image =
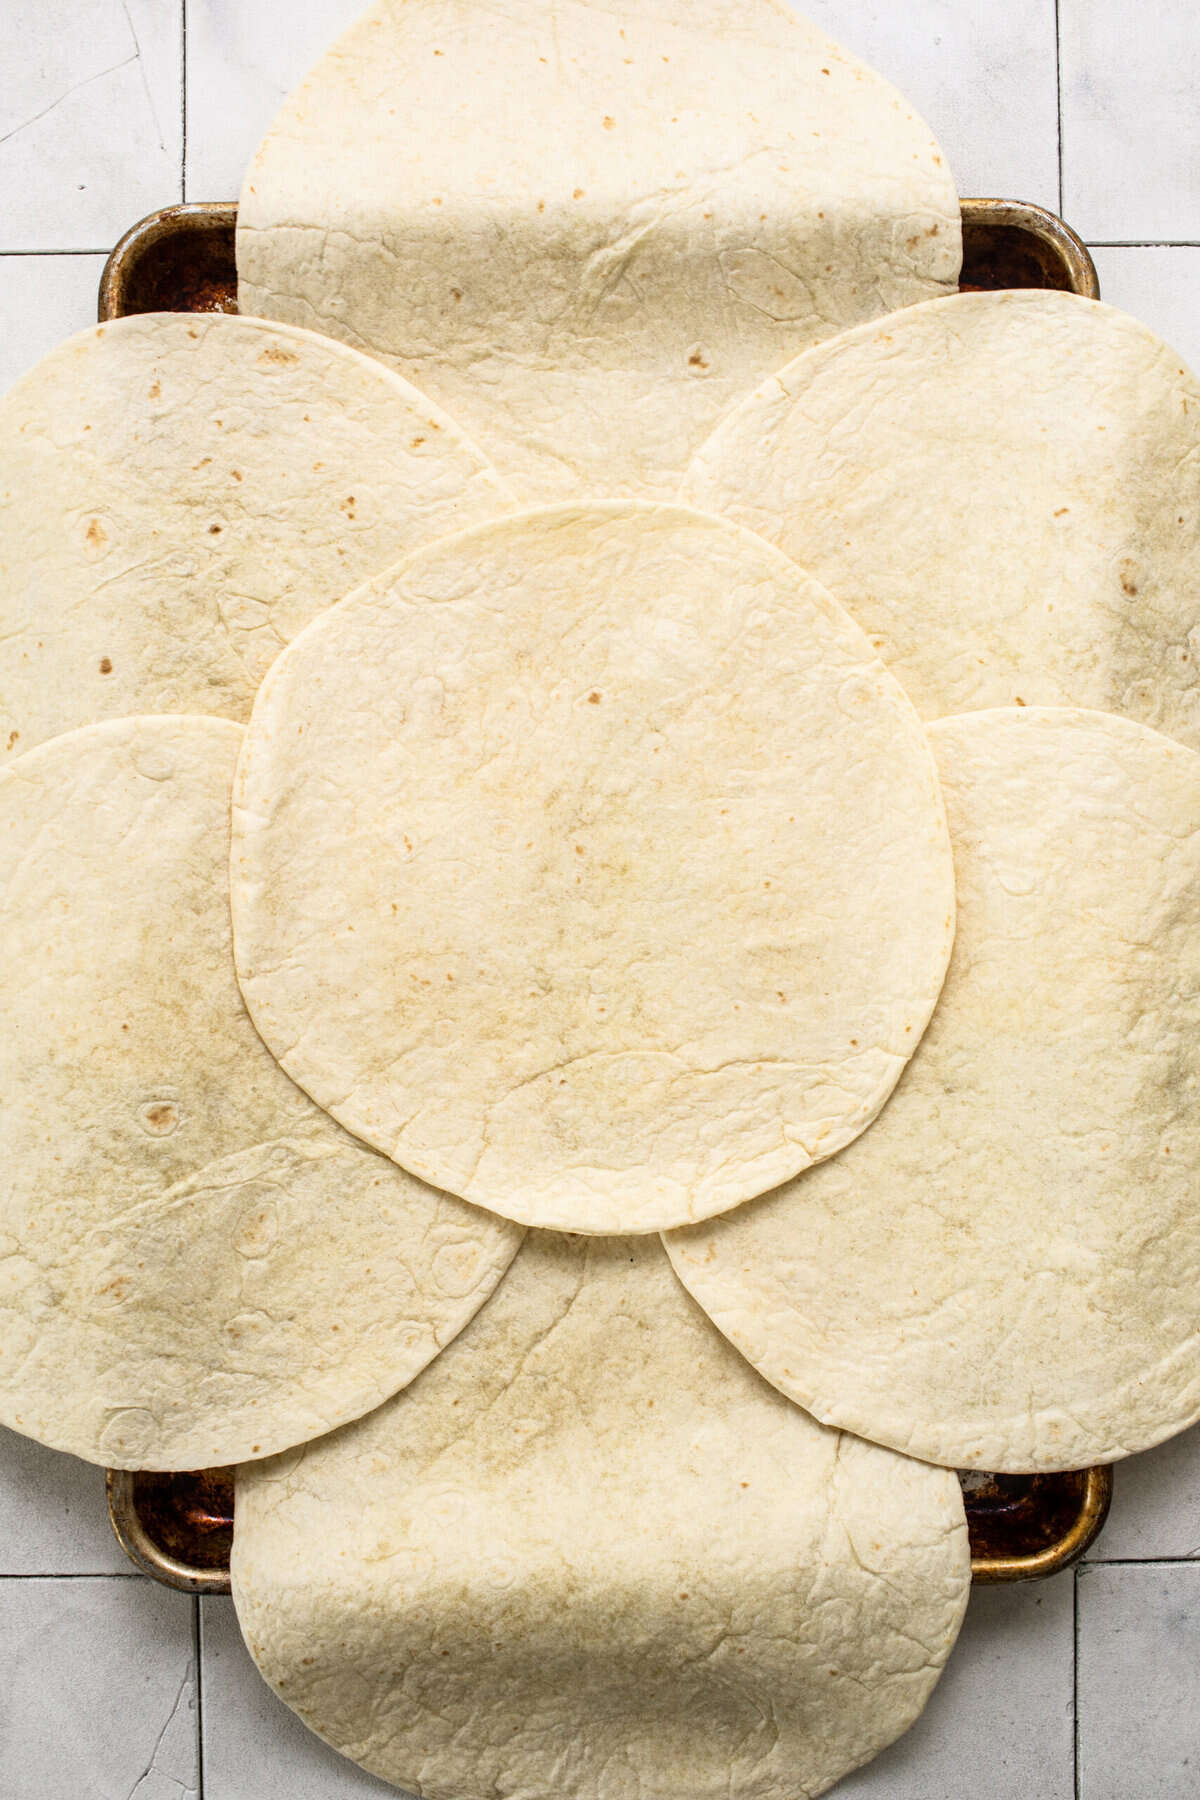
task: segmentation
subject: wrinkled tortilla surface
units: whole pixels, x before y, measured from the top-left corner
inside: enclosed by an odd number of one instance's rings
[[[353,25],[286,102],[248,170],[240,201],[237,250],[241,309],[320,330],[381,358],[444,404],[530,502],[600,493],[671,497],[692,453],[739,394],[809,345],[863,320],[953,290],[962,257],[959,212],[952,179],[930,131],[894,89],[777,0],[632,0],[618,9],[596,0],[382,0]]]
[[[763,1191],[848,1142],[874,1118],[918,1040],[936,999],[953,935],[953,869],[935,766],[916,713],[861,634],[816,584],[767,545],[717,519],[651,503],[614,502],[540,509],[447,540],[345,600],[294,642],[268,674],[248,729],[235,800],[233,908],[238,975],[253,1019],[286,1070],[344,1125],[426,1180],[525,1223],[587,1232],[648,1231],[706,1216]]]
[[[246,1017],[232,967],[227,890],[230,788],[241,731],[228,721],[183,716],[111,722],[60,737],[0,772],[0,908],[5,936],[0,1074],[0,1423],[91,1461],[123,1468],[197,1468],[270,1453],[357,1416],[409,1381],[466,1322],[498,1280],[521,1239],[518,1230],[424,1186],[347,1135],[284,1077]]]
[[[1139,724],[1077,709],[1028,709],[971,714],[931,726],[954,838],[959,892],[958,936],[943,994],[925,1038],[878,1123],[841,1156],[726,1220],[668,1238],[674,1266],[695,1297],[766,1377],[825,1421],[939,1463],[1001,1471],[1055,1470],[1111,1461],[1159,1442],[1200,1417],[1200,1114],[1200,756]]]
[[[422,543],[493,515],[512,503],[481,455],[433,403],[377,363],[341,345],[286,326],[224,315],[148,314],[106,323],[60,344],[0,401],[0,758],[18,755],[59,733],[110,718],[149,713],[207,713],[245,720],[258,683],[280,648],[321,609]]]
[[[266,1679],[312,1729],[367,1769],[429,1800],[491,1800],[498,1794],[582,1800],[790,1800],[820,1793],[902,1733],[922,1709],[958,1633],[971,1577],[962,1496],[955,1476],[824,1429],[762,1382],[684,1295],[654,1239],[582,1240],[531,1232],[502,1286],[460,1339],[403,1395],[368,1418],[298,1453],[239,1471],[232,1575],[235,1604],[250,1649]]]
[[[1017,291],[962,296],[924,304],[812,351],[770,377],[723,421],[696,459],[682,491],[690,502],[731,516],[774,542],[812,572],[856,618],[925,718],[1016,704],[1075,705],[1120,713],[1200,747],[1200,386],[1174,350],[1142,324],[1116,309],[1066,293]]]

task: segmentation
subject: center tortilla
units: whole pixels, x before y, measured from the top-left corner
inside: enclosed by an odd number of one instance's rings
[[[257,1026],[292,1077],[351,1130],[429,1181],[521,1222],[588,1232],[648,1232],[729,1209],[844,1146],[872,1121],[918,1042],[939,991],[954,931],[951,853],[935,767],[915,712],[856,627],[815,582],[759,539],[704,514],[646,503],[612,502],[518,514],[427,549],[316,621],[276,663],[253,710],[235,798],[233,909],[240,982]]]

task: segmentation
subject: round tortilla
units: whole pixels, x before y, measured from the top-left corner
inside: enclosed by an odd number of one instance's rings
[[[0,1148],[5,1174],[0,1229],[0,1422],[54,1447],[117,1468],[192,1468],[269,1454],[359,1415],[408,1382],[467,1321],[495,1285],[521,1240],[519,1231],[421,1184],[346,1135],[287,1080],[257,1037],[239,997],[232,965],[226,885],[230,786],[241,733],[231,722],[189,717],[110,722],[56,739],[1,772],[4,1033],[0,1034]]]
[[[926,719],[1011,704],[1071,704],[1126,714],[1200,749],[1200,388],[1177,354],[1143,325],[1110,307],[1066,294],[1032,291],[965,295],[919,306],[804,355],[769,379],[722,423],[697,457],[682,491],[692,503],[725,513],[776,543],[820,579],[858,621]]]
[[[931,133],[894,89],[777,0],[632,0],[617,10],[599,0],[382,0],[355,23],[285,103],[248,171],[239,207],[237,250],[241,309],[319,329],[378,356],[445,404],[530,502],[609,493],[671,498],[695,449],[735,398],[804,347],[858,322],[954,289],[961,261],[960,216],[952,179]]]
[[[426,542],[507,509],[511,498],[479,454],[429,400],[370,358],[294,328],[222,315],[162,314],[126,318],[86,331],[51,352],[0,403],[0,755],[16,755],[59,733],[105,719],[144,713],[205,713],[245,720],[261,677],[281,647],[318,612],[369,577]]]
[[[848,1152],[731,1218],[667,1240],[676,1271],[719,1326],[769,1380],[825,1421],[936,1462],[1001,1471],[1047,1471],[1110,1461],[1155,1444],[1200,1417],[1200,1215],[1194,1199],[1200,1145],[1200,756],[1135,723],[1080,710],[1030,709],[972,714],[932,726],[956,850],[959,932],[942,999],[923,1042],[881,1119]]]
[[[525,1223],[589,1232],[648,1231],[705,1217],[761,1192],[848,1142],[874,1118],[921,1034],[940,988],[953,933],[953,867],[935,766],[916,713],[854,625],[809,578],[762,542],[723,522],[675,507],[617,501],[517,514],[422,552],[319,619],[275,664],[254,706],[235,791],[233,914],[238,975],[253,1019],[287,1071],[342,1123],[426,1180]]]
[[[575,1240],[532,1233],[502,1286],[461,1339],[398,1401],[305,1451],[239,1472],[232,1570],[235,1606],[253,1657],[278,1695],[340,1752],[425,1800],[491,1800],[498,1794],[637,1800],[788,1800],[818,1794],[894,1740],[921,1712],[957,1635],[969,1589],[971,1563],[957,1477],[823,1429],[761,1382],[683,1294],[653,1240]]]

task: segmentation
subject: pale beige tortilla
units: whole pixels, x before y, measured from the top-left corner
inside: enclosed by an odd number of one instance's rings
[[[283,106],[246,174],[239,210],[237,251],[241,308],[327,332],[381,358],[447,406],[529,501],[611,493],[671,498],[693,451],[739,394],[807,346],[855,323],[954,289],[962,252],[954,183],[931,133],[894,89],[777,0],[633,0],[617,9],[599,0],[381,0],[350,28]]]
[[[0,757],[16,755],[61,732],[105,719],[140,713],[212,713],[244,720],[261,677],[281,647],[324,606],[424,542],[501,512],[512,502],[496,476],[439,409],[395,375],[345,347],[285,326],[221,315],[161,314],[127,318],[86,331],[52,351],[0,403]]]
[[[940,987],[953,933],[953,869],[934,763],[915,712],[856,628],[813,581],[762,542],[721,521],[674,507],[615,501],[517,514],[424,551],[319,619],[275,664],[254,706],[235,794],[233,913],[239,980],[258,1028],[292,1077],[346,1126],[425,1179],[525,1223],[591,1232],[648,1231],[710,1215],[760,1192],[846,1144],[874,1118],[919,1039]]]
[[[111,722],[58,738],[0,772],[0,906],[5,944],[0,1071],[0,1422],[52,1446],[112,1467],[191,1468],[268,1454],[357,1416],[411,1379],[464,1324],[494,1286],[519,1244],[520,1232],[416,1181],[345,1134],[286,1079],[260,1041],[242,1007],[231,962],[227,892],[229,792],[241,731],[228,721],[189,717]]]
[[[1107,306],[1067,294],[1032,291],[965,295],[921,305],[812,351],[769,378],[721,424],[697,457],[681,492],[690,502],[726,514],[770,539],[810,570],[856,618],[925,718],[1012,704],[1072,704],[1127,714],[1200,749],[1200,387],[1174,351],[1139,322]]]
[[[491,1800],[498,1794],[577,1800],[790,1800],[819,1793],[901,1734],[920,1712],[955,1641],[969,1590],[970,1566],[962,1498],[955,1476],[823,1429],[761,1382],[684,1295],[654,1240],[587,1241],[531,1233],[501,1288],[458,1342],[396,1402],[301,1453],[239,1471],[232,1575],[235,1605],[248,1645],[266,1679],[307,1724],[346,1755],[425,1800]]]
[[[1200,1417],[1200,1115],[1200,756],[1130,721],[1073,709],[1012,709],[968,715],[932,726],[956,848],[959,930],[943,995],[923,1043],[876,1126],[840,1157],[730,1218],[667,1240],[677,1272],[723,1330],[766,1377],[825,1421],[934,1461],[990,1470],[1051,1470],[1113,1460],[1157,1443]]]

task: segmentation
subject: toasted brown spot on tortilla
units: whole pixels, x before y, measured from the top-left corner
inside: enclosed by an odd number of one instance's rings
[[[179,1123],[178,1113],[174,1105],[168,1101],[151,1102],[142,1109],[141,1118],[145,1129],[152,1135],[165,1136],[174,1131]]]

